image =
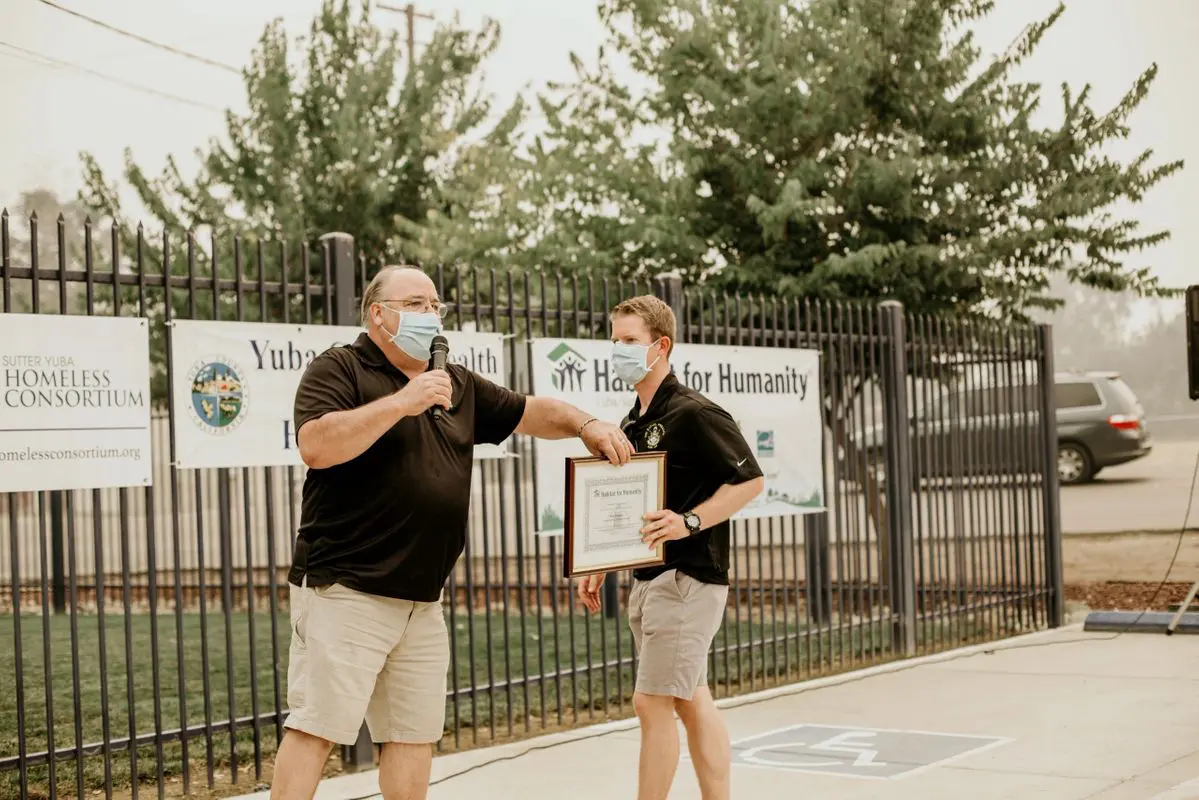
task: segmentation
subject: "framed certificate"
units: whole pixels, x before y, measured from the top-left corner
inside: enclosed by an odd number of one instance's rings
[[[634,454],[626,465],[617,467],[600,457],[566,458],[566,472],[564,574],[568,577],[660,564],[664,562],[664,545],[651,551],[641,539],[640,529],[645,525],[644,515],[664,507],[666,452],[654,451]]]

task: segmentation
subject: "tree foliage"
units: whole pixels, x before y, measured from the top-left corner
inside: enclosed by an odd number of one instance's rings
[[[248,112],[226,112],[226,134],[197,151],[201,169],[194,178],[186,176],[172,157],[160,177],[151,177],[126,151],[124,177],[156,220],[175,230],[221,225],[258,236],[311,241],[330,231],[352,232],[364,253],[413,259],[473,257],[481,244],[470,232],[509,180],[515,132],[525,110],[519,101],[495,118],[492,100],[482,92],[480,74],[500,38],[497,24],[490,22],[476,32],[451,23],[438,29],[409,72],[395,34],[386,34],[370,20],[366,2],[356,11],[350,0],[325,0],[307,35],[290,42],[280,20],[267,25],[244,76]],[[91,208],[119,217],[120,198],[91,155],[84,154],[85,201]]]
[[[7,216],[8,252],[9,264],[18,269],[31,269],[36,251],[39,270],[60,269],[64,264],[67,270],[82,269],[82,253],[76,238],[86,219],[86,209],[77,201],[60,199],[53,190],[38,187],[20,192],[13,206],[2,210]],[[17,280],[9,283],[9,303],[13,312],[25,313],[34,312],[33,281]],[[63,307],[60,285],[40,283],[37,301],[37,311],[56,311]],[[77,313],[81,304],[74,284],[67,284],[66,308],[70,313]]]
[[[1003,56],[986,62],[969,28],[994,6],[984,0],[744,0],[600,0],[609,36],[596,67],[587,70],[576,58],[577,80],[540,99],[549,127],[534,141],[518,217],[502,225],[531,233],[518,258],[533,263],[624,273],[675,269],[726,288],[830,298],[897,299],[914,311],[1017,316],[1058,305],[1048,287],[1056,274],[1090,287],[1148,295],[1166,293],[1148,269],[1133,262],[1139,251],[1168,237],[1168,231],[1141,233],[1137,221],[1113,216],[1117,201],[1136,200],[1183,164],[1154,164],[1151,150],[1124,164],[1104,154],[1105,145],[1128,134],[1128,118],[1145,98],[1158,70],[1150,65],[1112,110],[1093,110],[1088,91],[1062,87],[1063,121],[1047,128],[1032,121],[1044,97],[1041,85],[1014,79],[1014,69],[1034,51],[1064,9],[1029,25]],[[616,78],[621,64],[631,67],[645,90],[635,90]]]
[[[283,275],[299,288],[301,251],[310,253],[308,277],[320,286],[325,271],[316,242],[325,233],[341,231],[353,234],[359,251],[377,266],[380,261],[479,260],[490,238],[478,230],[480,217],[495,217],[515,163],[516,132],[526,110],[519,100],[498,113],[482,88],[481,69],[499,42],[499,27],[493,22],[471,31],[456,22],[439,27],[410,70],[394,33],[386,34],[370,20],[368,2],[325,0],[306,34],[291,41],[279,20],[267,25],[244,73],[247,113],[226,112],[225,133],[198,150],[199,170],[189,177],[172,156],[159,176],[153,178],[126,150],[123,178],[154,219],[136,228],[124,219],[120,193],[92,155],[84,153],[82,202],[95,214],[112,219],[118,225],[119,249],[104,254],[124,271],[181,273],[192,258],[198,277],[240,278],[278,283]],[[129,285],[120,302],[151,320],[152,390],[157,401],[165,397],[165,320],[169,295],[175,316],[259,321],[306,318],[327,321],[324,295],[314,295],[307,308],[298,291],[245,298],[241,291],[145,292]]]

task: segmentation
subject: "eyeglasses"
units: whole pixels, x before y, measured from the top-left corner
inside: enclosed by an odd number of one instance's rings
[[[407,298],[403,299],[383,300],[376,301],[388,308],[388,303],[399,307],[394,310],[409,313],[434,313],[444,320],[449,312],[449,306],[436,299],[418,298]]]

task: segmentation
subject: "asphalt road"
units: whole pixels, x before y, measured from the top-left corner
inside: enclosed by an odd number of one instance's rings
[[[1179,531],[1183,527],[1199,452],[1199,440],[1167,441],[1157,440],[1150,456],[1128,464],[1103,470],[1092,484],[1061,488],[1062,531],[1067,534],[1153,531]],[[1199,487],[1196,487],[1187,526],[1199,531]]]

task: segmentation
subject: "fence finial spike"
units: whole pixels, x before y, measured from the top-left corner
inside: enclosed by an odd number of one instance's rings
[[[138,233],[141,234],[144,232],[144,223],[140,221],[139,222],[137,228]]]
[[[0,218],[8,219],[9,213],[6,207],[2,207],[4,208],[0,208]]]
[[[38,218],[36,210],[34,210],[30,212],[29,218],[31,222],[36,222]]]
[[[91,227],[93,223],[90,214],[87,214],[84,219],[84,227]]]
[[[66,221],[64,212],[60,211],[57,217],[57,224],[64,225]]]

